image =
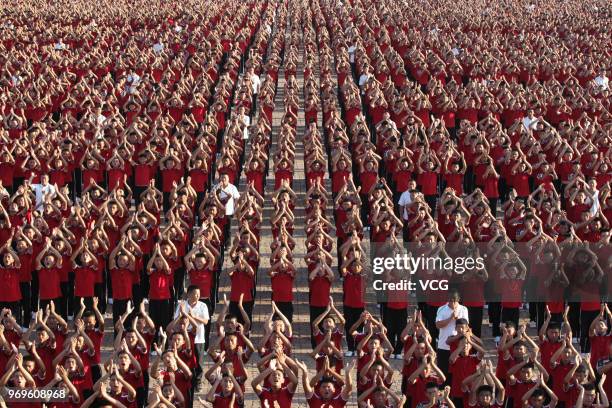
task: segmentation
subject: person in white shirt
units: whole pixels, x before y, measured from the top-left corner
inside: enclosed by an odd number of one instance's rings
[[[164,47],[164,45],[161,39],[159,39],[153,46],[152,48],[155,54],[159,54],[163,51]]]
[[[366,66],[363,73],[362,74],[359,79],[359,83],[358,84],[361,90],[362,94],[364,93],[364,88],[365,84],[369,81],[372,76],[370,72],[370,67]]]
[[[251,85],[252,92],[252,96],[251,115],[254,115],[256,111],[257,96],[261,85],[261,81],[258,75],[254,71],[251,67],[247,73],[247,78],[249,78]]]
[[[601,89],[599,90],[608,90],[609,88],[609,79],[606,75],[606,70],[602,68],[602,69],[599,70],[599,74],[598,75],[594,80],[595,84]]]
[[[138,85],[141,79],[140,77],[135,71],[131,70],[126,79],[126,90],[125,88],[126,93],[128,93],[132,94],[136,92],[137,88]]]
[[[524,126],[526,130],[530,130],[532,126],[533,125],[538,122],[538,119],[535,117],[533,109],[528,109],[527,114],[522,120],[523,126]]]
[[[408,240],[407,232],[408,233],[407,223],[409,219],[408,207],[414,202],[416,190],[416,184],[415,180],[411,180],[408,186],[408,190],[402,192],[398,201],[398,205],[400,206],[400,212],[406,228],[404,228],[404,237],[405,241],[409,241]]]
[[[450,347],[447,343],[447,338],[457,334],[456,329],[456,323],[457,319],[464,319],[469,323],[468,309],[459,303],[460,299],[458,292],[452,291],[449,298],[448,303],[438,308],[436,313],[435,326],[439,331],[438,336],[437,346],[438,366],[444,373],[448,373],[450,353]]]
[[[41,176],[41,184],[33,184],[31,185],[34,192],[36,201],[35,205],[35,209],[38,210],[42,206],[44,199],[46,195],[51,195],[51,196],[55,194],[56,190],[55,186],[49,183],[49,176],[45,174]]]
[[[234,213],[235,209],[235,202],[240,196],[239,192],[235,185],[231,184],[229,181],[229,174],[220,174],[220,182],[214,187],[214,191],[220,190],[220,195],[219,197],[221,201],[225,206],[226,215],[231,217]]]
[[[201,373],[203,364],[201,360],[205,353],[206,335],[205,336],[206,327],[209,323],[209,314],[208,307],[204,302],[200,301],[200,290],[198,286],[194,285],[190,285],[187,290],[187,299],[179,302],[179,304],[174,314],[174,319],[178,318],[181,313],[188,314],[196,324],[195,331],[195,345],[194,350],[196,354],[198,365],[196,368],[196,374]]]
[[[59,39],[59,41],[54,45],[54,49],[57,50],[64,50],[66,47],[62,40],[63,39]]]

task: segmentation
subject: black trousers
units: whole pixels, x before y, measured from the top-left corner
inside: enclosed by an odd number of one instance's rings
[[[310,323],[314,322],[316,318],[326,311],[326,307],[324,307],[310,306]],[[311,335],[311,345],[313,349],[315,348],[317,344],[316,343],[315,338],[312,331],[312,326],[310,331]]]
[[[161,326],[165,331],[168,324],[172,319],[172,310],[170,306],[170,299],[149,299],[149,314],[151,318],[155,324],[156,328],[156,332],[158,331]]]
[[[501,302],[488,302],[488,312],[489,320],[492,325],[492,333],[493,337],[500,337],[501,333],[500,324],[502,320],[501,317]]]
[[[229,310],[230,313],[237,317],[237,319],[240,323],[244,324],[244,320],[238,306],[238,302],[230,301],[230,305]],[[254,301],[249,301],[247,302],[243,302],[243,307],[252,324],[253,322],[252,318],[252,314],[254,303]]]
[[[468,311],[469,324],[472,330],[473,334],[480,338],[482,331],[483,307],[467,307]]]
[[[424,315],[426,326],[430,333],[434,342],[438,338],[439,330],[436,326],[435,322],[437,313],[437,307],[425,304]]]
[[[127,304],[130,299],[123,299],[121,300],[113,299],[112,311],[113,321],[113,327],[122,315],[126,312],[127,308]]]
[[[20,322],[23,327],[28,327],[29,323],[31,319],[32,308],[31,301],[31,284],[28,280],[28,282],[20,282],[20,289],[22,297],[21,302],[21,315],[15,315],[16,319]]]
[[[515,323],[517,328],[519,327],[519,320],[520,312],[519,308],[506,308],[502,307],[502,312],[501,316],[502,322],[506,322],[511,321]]]
[[[449,366],[450,350],[446,350],[438,348],[437,351],[437,365],[444,374],[445,374],[446,378],[445,384],[447,385],[452,383],[452,379],[449,370]]]
[[[276,305],[283,315],[292,323],[293,321],[293,306],[292,302],[276,302]]]
[[[402,309],[394,309],[387,307],[385,313],[384,312],[383,324],[387,329],[387,336],[394,348],[393,354],[402,354],[403,343],[401,338],[401,334],[406,324],[408,312],[406,308]]]
[[[354,339],[350,330],[352,325],[356,323],[359,319],[365,308],[356,308],[352,307],[344,306],[344,316],[346,321],[345,326],[345,334],[347,342],[347,346],[349,351],[355,351],[356,345]]]
[[[213,313],[214,315],[215,307],[213,302],[212,302],[210,298],[201,298],[200,301],[207,305],[209,315],[212,319]],[[212,325],[212,321],[209,321],[205,326],[205,344],[209,344],[210,333]]]

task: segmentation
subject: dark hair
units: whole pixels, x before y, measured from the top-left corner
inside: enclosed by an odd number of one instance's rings
[[[533,391],[535,392],[532,393],[532,397],[538,398],[543,397],[545,398],[546,397],[546,393],[540,388],[537,389]]]
[[[548,323],[547,331],[548,330],[559,330],[561,329],[561,325],[559,322],[555,321]]]
[[[508,321],[506,322],[505,323],[505,327],[510,328],[512,328],[516,329],[517,327],[516,323],[513,321]]]
[[[493,387],[489,385],[480,385],[482,386],[478,387],[477,392],[478,395],[484,392],[488,392],[493,393]]]
[[[464,318],[460,318],[456,320],[455,325],[469,325],[468,320]]]
[[[596,390],[596,388],[595,384],[591,383],[586,383],[588,384],[584,384],[583,387],[585,391],[591,391]]]
[[[428,382],[426,385],[426,389],[430,389],[434,388],[438,390],[439,390],[439,387],[437,383],[433,382]]]
[[[194,290],[198,290],[199,288],[199,286],[195,285],[189,285],[187,289],[187,293],[190,293],[194,291]]]
[[[529,369],[533,369],[534,367],[534,363],[530,361],[526,363],[521,369],[522,370]]]
[[[95,313],[91,310],[87,310],[83,313],[82,317],[83,319],[91,317],[95,317]]]

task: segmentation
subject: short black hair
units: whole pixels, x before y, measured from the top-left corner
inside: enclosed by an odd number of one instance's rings
[[[493,393],[493,387],[489,385],[480,385],[482,386],[478,387],[477,392],[478,395],[484,392],[488,392]]]
[[[455,325],[469,325],[468,320],[464,318],[460,318],[456,320]]]
[[[187,293],[190,293],[194,291],[194,290],[198,290],[199,288],[199,286],[195,285],[189,285],[187,289]]]
[[[438,390],[439,390],[439,387],[437,383],[433,382],[428,382],[426,385],[426,389],[429,389],[427,390],[434,388]]]

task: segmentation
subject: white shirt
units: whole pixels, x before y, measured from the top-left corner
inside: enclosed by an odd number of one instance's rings
[[[43,199],[44,195],[53,194],[55,193],[55,186],[50,184],[45,185],[39,184],[32,184],[32,188],[34,191],[36,198],[36,209],[37,209],[41,206]]]
[[[453,320],[446,326],[439,329],[438,344],[437,348],[443,350],[450,350],[450,346],[446,342],[449,336],[456,335],[455,320]],[[454,314],[448,303],[438,308],[436,316],[436,322],[443,321],[449,318]],[[458,304],[456,307],[458,318],[462,318],[467,320],[469,323],[468,310],[465,306]]]
[[[249,138],[249,127],[251,123],[250,116],[249,116],[246,114],[242,116],[242,121],[243,121],[245,125],[243,131],[243,139],[246,140]]]
[[[176,25],[174,28],[174,31],[178,33],[180,33],[182,31],[182,27],[180,25]]]
[[[351,45],[348,49],[349,59],[350,63],[354,63],[355,61],[355,57],[356,47],[353,45]]]
[[[599,190],[596,189],[593,194],[592,197],[592,204],[590,210],[591,215],[595,216],[597,213],[600,207],[599,196]]]
[[[227,187],[223,188],[220,183],[215,186],[214,191],[221,188],[220,197],[222,201],[227,199],[225,206],[226,211],[226,215],[230,216],[234,214],[235,206],[235,202],[240,196],[239,192],[235,185],[228,183]]]
[[[185,301],[184,302],[186,312],[191,314],[193,316],[205,320],[209,320],[209,314],[207,305],[201,301],[197,301],[193,307],[189,305],[189,302]],[[195,343],[198,344],[205,344],[205,324],[198,324],[196,328]],[[176,310],[174,316],[175,320],[179,316],[180,312],[180,305]]]
[[[59,43],[56,43],[54,47],[56,51],[57,50],[61,50],[65,49],[65,45],[61,42],[57,42]]]
[[[261,84],[261,80],[260,80],[259,76],[253,73],[250,77],[253,94],[257,95]]]
[[[601,88],[605,90],[607,90],[609,86],[609,79],[604,75],[602,76],[597,76],[594,80],[597,85]]]
[[[371,77],[371,74],[362,74],[359,79],[359,87],[362,88],[368,81]]]
[[[413,200],[412,199],[412,194],[410,191],[406,191],[401,194],[401,195],[397,204],[403,207],[411,204]],[[408,212],[405,208],[404,210],[403,208],[402,217],[404,220],[408,220]]]
[[[536,117],[532,118],[531,118],[527,116],[523,118],[522,122],[524,127],[528,130],[529,130],[532,125],[538,122],[538,120]]]
[[[164,49],[164,47],[163,43],[159,42],[155,44],[154,44],[152,48],[155,53],[158,54]]]

